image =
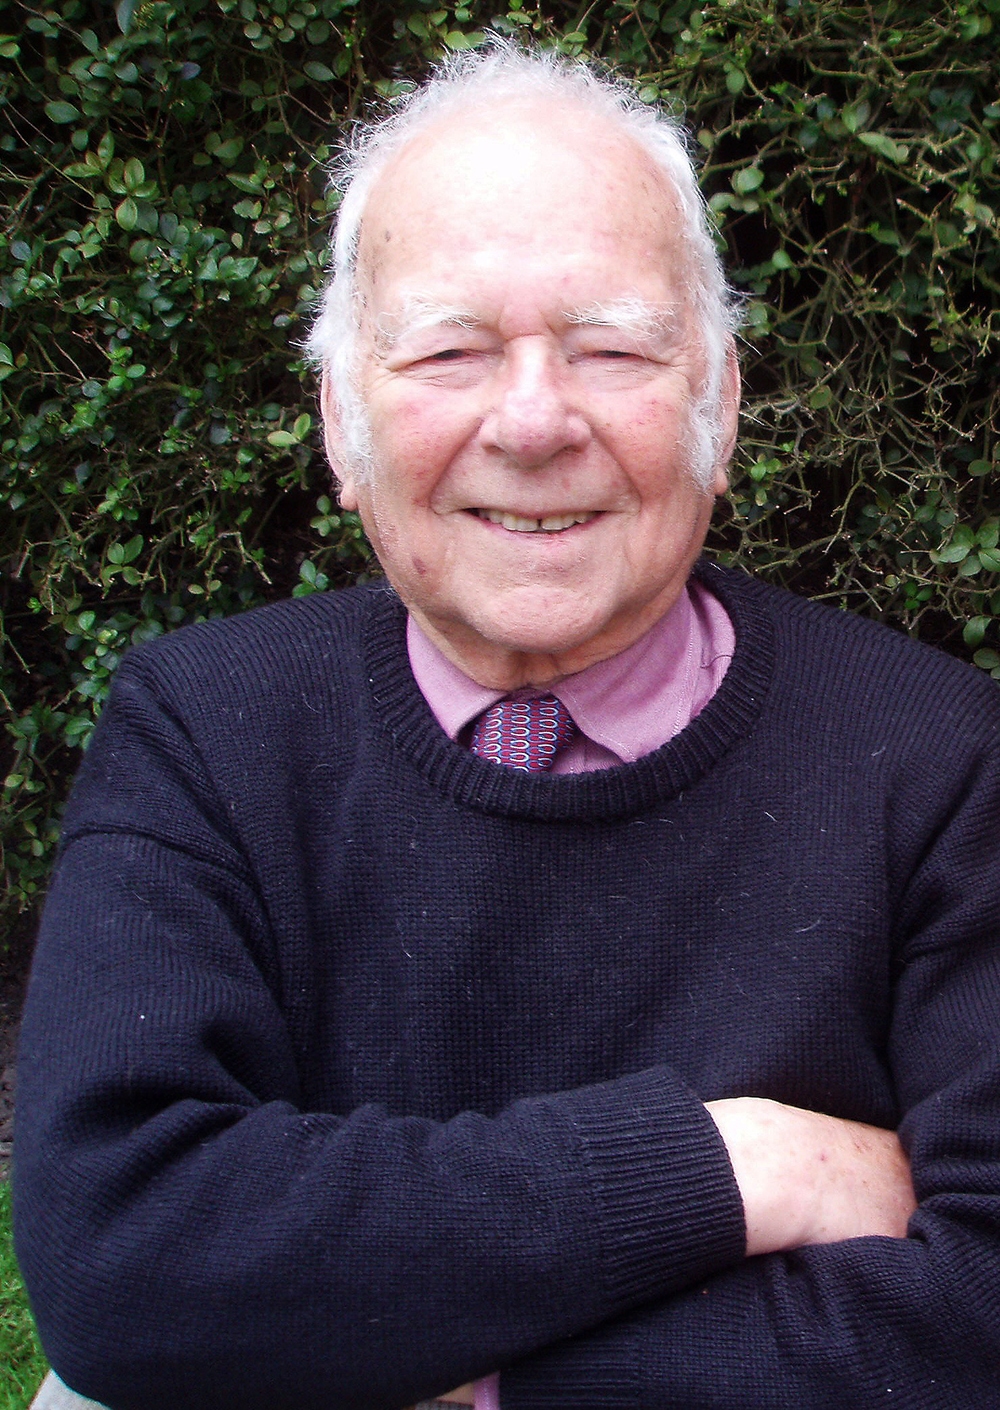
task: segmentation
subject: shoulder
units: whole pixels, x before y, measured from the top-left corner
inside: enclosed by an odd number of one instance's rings
[[[251,688],[257,696],[271,687],[288,686],[319,671],[339,677],[356,671],[366,625],[377,619],[390,624],[403,610],[388,585],[380,583],[280,601],[227,618],[190,624],[129,652],[118,671],[118,686],[134,677],[169,691],[205,693],[213,697]]]
[[[132,658],[146,659],[208,656],[243,652],[251,648],[262,650],[309,650],[328,637],[354,634],[376,608],[380,599],[394,596],[385,583],[379,583],[281,600],[228,617],[190,623],[130,653]]]
[[[366,641],[381,620],[384,635],[394,636],[405,661],[404,611],[390,589],[376,585],[277,603],[230,618],[192,624],[133,650],[122,660],[78,775],[63,837],[95,826],[127,830],[146,817],[146,827],[164,837],[171,820],[185,815],[178,799],[198,800],[198,817],[216,817],[223,831],[239,806],[263,809],[263,797],[286,794],[299,774],[349,758],[373,711],[365,667]],[[185,831],[178,826],[169,836],[181,846]]]
[[[772,703],[784,717],[808,714],[814,726],[834,731],[840,726],[857,736],[868,728],[905,735],[947,735],[961,748],[988,747],[1000,742],[1000,686],[981,670],[885,625],[790,593],[739,571],[708,564],[698,568],[702,582],[719,597],[733,618],[739,654],[742,622],[765,618],[775,646],[771,689]]]
[[[382,583],[279,602],[229,618],[191,624],[132,650],[119,665],[89,754],[99,747],[102,755],[141,742],[144,748],[176,752],[194,748],[207,757],[256,757],[265,749],[297,759],[308,741],[331,734],[342,740],[373,712],[368,665],[373,640],[387,642],[385,650],[406,666],[405,612],[394,593]]]

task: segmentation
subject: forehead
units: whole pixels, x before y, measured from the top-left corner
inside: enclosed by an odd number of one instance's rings
[[[645,151],[615,124],[582,110],[546,102],[500,104],[453,115],[417,136],[394,157],[373,189],[362,223],[359,256],[359,288],[379,308],[390,306],[412,289],[445,297],[504,271],[512,283],[541,279],[558,299],[606,299],[639,295],[654,300],[674,297],[687,280],[688,261],[675,193]]]

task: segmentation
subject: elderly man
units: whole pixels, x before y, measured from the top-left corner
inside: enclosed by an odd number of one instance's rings
[[[52,1363],[72,1387],[117,1407],[403,1407],[425,1398],[508,1407],[984,1407],[1000,1389],[1000,854],[1000,708],[992,682],[896,635],[697,561],[735,437],[738,391],[732,312],[684,146],[672,125],[582,68],[499,50],[457,61],[358,145],[341,211],[334,276],[315,334],[327,438],[345,506],[357,507],[391,584],[312,598],[181,631],[126,660],[78,783],[40,942],[24,1031],[18,1158],[19,1252]]]

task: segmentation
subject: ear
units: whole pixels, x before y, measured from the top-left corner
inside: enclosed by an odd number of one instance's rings
[[[339,486],[339,497],[341,505],[349,511],[357,509],[357,496],[353,473],[346,466],[346,459],[343,449],[343,440],[340,410],[328,368],[324,366],[321,379],[320,406],[323,423],[326,454],[334,476]]]
[[[740,404],[741,382],[738,356],[734,339],[729,335],[727,341],[726,358],[719,398],[719,420],[720,434],[715,473],[712,487],[715,495],[723,495],[728,487],[728,466],[736,444]]]

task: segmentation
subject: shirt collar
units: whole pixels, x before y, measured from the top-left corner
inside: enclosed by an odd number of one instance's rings
[[[721,604],[699,584],[691,582],[671,608],[646,634],[619,654],[560,681],[548,691],[561,699],[584,735],[610,751],[623,763],[634,762],[680,732],[712,696],[733,654],[732,626]],[[506,694],[477,684],[449,660],[410,616],[407,629],[407,650],[416,682],[442,728],[454,741],[469,722]],[[539,690],[513,692],[514,697],[537,695]]]

